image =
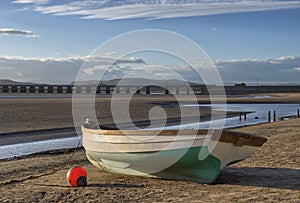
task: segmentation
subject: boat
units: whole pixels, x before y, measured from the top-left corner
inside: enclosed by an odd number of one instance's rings
[[[85,149],[88,160],[95,166],[106,171],[113,173],[168,179],[184,180],[207,184],[213,183],[217,178],[224,167],[239,162],[250,156],[268,140],[264,137],[252,134],[238,132],[227,130],[196,130],[192,129],[174,130],[146,130],[142,129],[136,130],[123,130],[96,125],[87,122],[81,126],[82,134],[82,144]]]

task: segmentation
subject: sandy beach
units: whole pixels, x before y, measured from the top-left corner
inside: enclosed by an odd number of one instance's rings
[[[300,119],[291,119],[284,121],[257,125],[235,129],[235,130],[265,136],[269,139],[253,156],[237,164],[225,168],[214,185],[206,185],[185,181],[154,179],[108,173],[100,170],[91,165],[87,160],[83,149],[71,150],[60,150],[0,161],[0,202],[188,202],[299,202],[300,196],[300,139],[299,135],[300,129]],[[50,99],[24,99],[20,100],[6,99],[0,99],[1,114],[1,133],[42,129],[48,122],[47,129],[73,127],[70,103],[70,98]],[[69,186],[65,178],[68,170],[75,165],[84,166],[88,173],[88,186],[76,188]],[[230,98],[229,102],[294,102],[299,102],[299,95],[291,94],[267,99],[247,98]],[[161,97],[156,99],[161,103],[169,102],[170,98]],[[172,116],[177,117],[176,108],[169,108]],[[144,112],[138,112],[136,118],[142,120]],[[207,98],[198,98],[199,102],[207,103]],[[107,105],[104,99],[97,101],[103,105]],[[154,104],[148,102],[149,108]],[[106,110],[102,105],[102,113]],[[136,106],[140,99],[136,99]],[[53,112],[53,107],[58,110]]]
[[[299,135],[300,127],[300,119],[292,119],[290,120],[235,129],[239,131],[253,133],[268,137],[268,141],[251,157],[230,167],[225,168],[214,185],[204,185],[187,181],[165,180],[113,174],[97,169],[88,162],[82,149],[78,150],[75,154],[68,152],[49,153],[29,156],[25,158],[0,162],[1,177],[0,202],[105,202],[184,202],[188,201],[197,202],[299,202],[300,193],[300,176],[299,153],[300,139]],[[68,186],[65,176],[69,168],[78,164],[85,167],[88,173],[88,186],[77,188]]]
[[[300,0],[102,0],[0,0],[0,203],[71,202],[85,203],[118,202],[153,203],[157,202],[210,203],[253,202],[282,203],[300,203],[300,22]],[[78,173],[78,166],[86,170],[88,175]]]

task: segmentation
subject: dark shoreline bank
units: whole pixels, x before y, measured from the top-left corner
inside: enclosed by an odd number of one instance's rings
[[[59,129],[45,129],[41,130],[29,131],[14,133],[10,133],[0,134],[0,146],[10,145],[15,144],[27,143],[41,141],[54,139],[58,139],[72,137],[76,137],[77,135],[75,128],[63,128]]]
[[[25,99],[0,99],[0,146],[21,143],[62,138],[73,137],[77,136],[74,126],[72,115],[72,102],[71,98],[27,98]],[[150,124],[147,110],[155,106],[163,107],[169,114],[167,124],[167,126],[180,124],[180,112],[178,104],[174,101],[174,97],[162,95],[157,96],[147,95],[139,95],[132,100],[137,107],[144,111],[133,111],[133,118],[138,127],[148,126]],[[111,119],[108,119],[110,114],[110,98],[97,98],[96,102],[100,105],[99,111],[101,119],[99,123],[103,124],[113,126]],[[277,103],[279,98],[282,102],[280,103],[287,103],[284,101],[289,100],[289,97],[285,97],[265,98],[256,100],[245,98],[234,97],[229,99],[228,103],[242,104],[247,103]],[[201,115],[200,122],[208,121],[210,118],[210,107],[200,107]],[[198,117],[191,116],[184,119],[186,123],[195,123],[199,121]],[[207,104],[208,98],[198,97],[198,103],[203,104]],[[227,117],[239,116],[239,112],[227,112]],[[300,104],[300,94],[298,95],[293,95],[293,98],[290,102],[299,100]],[[185,97],[184,103],[189,104],[190,98]],[[52,109],[56,109],[54,114]],[[126,123],[121,124],[126,127]],[[160,124],[159,119],[156,123]]]
[[[78,136],[77,131],[80,132],[80,128],[76,130],[73,126],[69,128],[48,129],[38,130],[28,131],[13,133],[6,133],[0,134],[0,146],[25,143],[41,141],[47,140],[58,139],[73,137],[74,137]],[[134,122],[136,126],[141,128],[146,127],[151,123],[152,124],[156,124],[154,123],[160,124],[161,120],[152,121],[147,120],[145,121]],[[178,125],[180,124],[181,118],[171,118],[167,121],[166,126]],[[184,124],[195,121],[197,119],[193,117],[189,117],[191,118],[185,118],[185,123],[182,124]],[[209,117],[203,117],[202,116],[201,121],[207,121],[211,118]],[[107,127],[111,128],[115,128],[115,124],[108,124]],[[125,126],[129,124],[124,123],[119,126],[127,127]]]

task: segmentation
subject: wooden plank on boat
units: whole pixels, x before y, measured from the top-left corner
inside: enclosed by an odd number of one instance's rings
[[[263,145],[267,140],[267,138],[260,136],[252,134],[232,131],[224,130],[195,130],[191,129],[183,130],[113,130],[93,129],[87,128],[84,126],[82,126],[83,133],[103,135],[110,136],[118,136],[122,135],[127,136],[133,135],[148,136],[160,135],[158,136],[183,135],[201,135],[201,136],[209,134],[212,140],[220,141],[222,142],[231,143],[235,146],[241,146],[245,145],[258,147]]]
[[[221,138],[220,136],[219,141],[223,142],[232,143],[236,146],[244,146],[242,145],[254,146],[258,147],[263,145],[267,140],[267,138],[260,136],[252,134],[239,132],[224,130],[222,132]],[[214,136],[211,138],[214,139]]]

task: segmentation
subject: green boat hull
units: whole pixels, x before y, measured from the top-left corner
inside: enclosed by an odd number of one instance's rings
[[[141,166],[137,167],[130,164],[132,163],[136,163],[137,159],[146,158],[150,153],[146,152],[117,154],[102,153],[90,151],[86,152],[88,158],[91,163],[97,167],[113,173],[118,173],[132,175],[136,175],[168,179],[185,180],[208,184],[214,182],[220,173],[221,169],[221,161],[213,155],[208,153],[208,146],[203,146],[201,147],[194,147],[187,150],[183,149],[161,151],[156,163],[152,164],[160,164],[159,159],[163,160],[169,157],[182,157],[179,159],[170,166],[158,172],[153,173],[149,174]],[[205,154],[205,158],[199,161],[199,153]]]
[[[117,130],[93,128],[92,124],[88,123],[82,126],[83,144],[88,158],[91,163],[97,167],[113,173],[169,179],[185,180],[208,184],[214,182],[220,173],[222,168],[226,166],[242,160],[252,155],[261,146],[268,140],[260,136],[244,133],[225,130],[192,130],[194,129],[179,130]]]

